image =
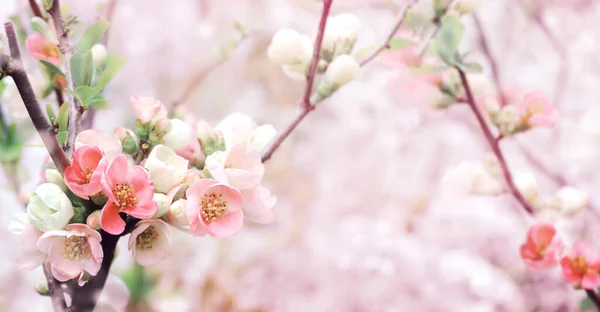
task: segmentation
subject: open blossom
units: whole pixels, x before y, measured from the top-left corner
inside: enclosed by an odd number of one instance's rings
[[[156,123],[159,119],[167,118],[167,111],[164,105],[159,101],[151,97],[131,97],[130,102],[131,107],[136,118],[143,124],[152,124]]]
[[[102,186],[103,192],[108,196],[108,201],[102,210],[100,223],[103,230],[109,233],[116,235],[122,233],[125,227],[125,222],[118,214],[122,212],[140,219],[147,219],[152,217],[157,211],[157,204],[153,201],[154,189],[153,183],[148,174],[141,166],[129,166],[127,159],[124,155],[119,155],[109,164],[102,178]]]
[[[38,229],[43,232],[53,230],[58,230],[63,229],[74,215],[73,205],[67,196],[58,185],[50,183],[45,183],[40,185],[36,188],[35,193],[30,200],[27,206],[27,215],[30,222]]]
[[[222,183],[228,184],[240,190],[252,188],[259,185],[264,175],[264,166],[262,163],[260,153],[251,147],[239,144],[235,144],[226,151],[219,151],[212,154],[206,159],[206,168],[216,180]]]
[[[58,280],[63,282],[80,276],[80,286],[84,271],[95,277],[101,266],[103,257],[100,233],[83,224],[71,224],[66,227],[66,230],[50,231],[43,234],[37,242],[37,248],[41,251],[48,255],[48,260],[50,261],[52,274]]]
[[[106,161],[102,162],[103,165],[100,165],[103,157],[104,156],[99,147],[86,145],[81,147],[74,152],[73,156],[73,160],[70,166],[65,169],[65,183],[73,193],[82,198],[87,199],[91,196],[98,194],[102,191],[101,181],[101,177],[105,168]]]
[[[168,226],[164,221],[157,219],[152,219],[148,220],[143,220],[137,223],[135,228],[132,232],[128,242],[128,249],[132,251],[133,257],[139,265],[146,266],[153,265],[164,259],[170,253],[171,247],[171,243],[168,234]]]
[[[121,153],[122,149],[121,143],[118,139],[107,133],[99,130],[89,129],[91,130],[85,130],[79,133],[76,139],[75,146],[75,150],[77,150],[83,146],[95,146],[99,148],[106,156],[113,157]]]
[[[529,126],[552,127],[557,123],[560,116],[553,103],[540,91],[536,91],[528,94],[517,104],[519,115],[524,124]]]
[[[187,217],[192,233],[197,236],[201,236],[207,233],[212,236],[221,237],[231,236],[237,233],[242,227],[244,215],[242,209],[243,199],[240,191],[228,185],[222,184],[215,180],[209,179],[203,179],[193,184],[186,192],[187,200],[185,204]]]
[[[172,149],[163,145],[158,145],[153,148],[143,166],[150,172],[155,188],[157,192],[166,193],[175,185],[181,183],[187,173],[188,165],[188,161],[182,157],[177,155]]]
[[[21,239],[16,259],[20,268],[25,269],[34,269],[43,263],[46,257],[44,253],[40,252],[36,246],[37,240],[44,234],[33,226],[29,221],[26,214],[21,212],[14,215],[14,217],[8,227],[9,231],[13,234],[21,236]]]
[[[526,242],[521,247],[520,251],[521,257],[527,266],[531,269],[546,269],[555,266],[558,262],[563,247],[560,239],[557,234],[555,227],[551,224],[545,223],[539,223],[531,226],[528,231]]]
[[[44,36],[37,32],[35,32],[26,38],[26,46],[29,53],[35,58],[39,60],[44,60],[57,66],[60,66],[61,62],[60,56],[60,52],[57,44]]]
[[[585,289],[592,290],[597,288],[600,284],[600,256],[586,241],[580,241],[575,243],[570,253],[564,257],[562,259],[560,263],[562,268],[563,279],[574,286],[579,286]]]
[[[242,144],[250,146],[260,151],[276,136],[277,132],[275,128],[271,125],[266,124],[266,125],[257,126],[256,122],[246,115],[239,113],[233,113],[221,121],[216,127],[223,135],[226,147],[229,147],[235,144]],[[208,125],[202,121],[198,123],[197,130],[198,137],[202,140],[202,137],[208,136],[201,134],[212,131],[204,130]],[[215,136],[213,132],[211,136]]]

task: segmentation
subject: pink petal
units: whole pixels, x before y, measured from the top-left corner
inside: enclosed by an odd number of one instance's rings
[[[148,201],[146,202],[132,207],[123,211],[124,212],[134,217],[141,219],[149,219],[157,213],[158,207],[157,203],[153,201]]]
[[[118,207],[112,202],[108,201],[102,210],[100,218],[100,223],[103,230],[111,234],[116,235],[120,234],[124,231],[126,223],[119,215]]]
[[[241,209],[243,203],[243,199],[242,195],[239,190],[230,186],[223,184],[216,184],[211,186],[206,190],[205,194],[210,194],[214,193],[223,195],[223,200],[227,202],[228,207],[228,211],[232,212],[237,211]]]
[[[243,214],[242,210],[237,210],[239,211],[229,212],[224,216],[213,222],[207,225],[206,226],[207,231],[211,236],[220,237],[226,237],[231,236],[239,232],[243,224]]]
[[[533,242],[537,246],[548,246],[551,242],[556,234],[556,230],[552,224],[544,223],[540,223],[534,225],[530,227],[529,234]]]
[[[595,290],[600,284],[600,274],[597,273],[593,274],[585,274],[581,282],[581,287],[588,290]]]
[[[274,222],[274,215],[272,209],[276,202],[276,197],[275,199],[265,187],[257,187],[249,190],[242,191],[244,201],[242,209],[243,209],[245,219],[254,222],[262,224],[268,224]]]
[[[151,201],[153,197],[154,193],[154,186],[149,174],[143,167],[139,166],[133,166],[129,171],[127,175],[127,181],[132,185],[134,189],[134,193],[136,197],[140,202],[144,202]]]

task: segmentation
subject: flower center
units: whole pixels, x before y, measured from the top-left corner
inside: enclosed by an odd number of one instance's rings
[[[42,45],[41,50],[41,54],[45,55],[49,57],[56,58],[60,57],[60,53],[57,45],[50,43]]]
[[[82,184],[88,184],[90,181],[93,174],[93,170],[88,166],[86,166],[84,170],[81,173],[82,178],[83,176],[83,183],[79,183]]]
[[[133,191],[133,186],[127,182],[121,184],[117,184],[113,190],[113,192],[117,200],[117,203],[119,207],[119,211],[123,211],[132,207],[138,204],[138,199],[134,196]]]
[[[91,258],[91,251],[88,242],[87,237],[83,236],[71,236],[66,238],[66,242],[63,250],[63,254],[64,258],[73,260],[86,259]]]
[[[586,261],[585,260],[583,257],[579,256],[573,260],[573,269],[577,274],[581,275],[586,274],[588,270]]]
[[[211,223],[227,213],[228,209],[227,206],[227,202],[223,198],[223,194],[217,194],[214,193],[210,194],[206,194],[202,197],[201,204],[202,209],[201,210],[202,217],[205,223]]]
[[[537,114],[543,114],[544,110],[544,104],[542,101],[538,101],[528,106],[530,107],[527,107],[525,115],[523,119],[527,120]]]
[[[137,236],[136,240],[136,244],[138,248],[145,249],[151,249],[153,245],[153,242],[158,238],[158,234],[154,226],[150,225],[147,229]]]

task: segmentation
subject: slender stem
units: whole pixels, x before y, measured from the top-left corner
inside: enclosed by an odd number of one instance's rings
[[[291,133],[298,125],[311,110],[306,108],[302,107],[298,114],[286,128],[283,132],[281,132],[269,146],[267,150],[266,149],[261,158],[263,163],[264,162],[271,158],[273,153]]]
[[[390,31],[386,39],[382,45],[372,52],[362,60],[360,62],[361,67],[365,65],[371,61],[383,51],[390,48],[390,42],[406,18],[407,12],[420,0],[413,0],[409,2],[399,14],[394,25]]]
[[[60,282],[57,281],[53,276],[49,267],[49,263],[43,265],[43,270],[46,278],[48,282],[49,295],[52,301],[53,306],[55,312],[63,311],[67,311],[67,306],[64,295],[64,291],[61,286]]]
[[[67,89],[74,90],[73,81],[70,68],[70,61],[73,54],[74,47],[71,43],[65,26],[60,8],[60,0],[53,0],[53,2],[49,12],[54,22],[59,42],[59,48],[62,54],[67,85]],[[76,138],[81,129],[81,119],[83,111],[80,107],[71,93],[67,91],[67,101],[69,105],[69,117],[68,130],[67,153],[71,153],[74,148]]]
[[[469,83],[465,74],[458,66],[456,69],[459,73],[461,81],[467,96],[467,103],[475,115],[480,126],[493,152],[496,156],[501,166],[501,168],[509,190],[515,198],[529,214],[533,214],[534,210],[530,203],[525,198],[519,190],[516,185],[507,164],[503,154],[499,146],[499,142],[492,133],[479,108],[475,102]]]
[[[42,14],[38,5],[36,2],[36,0],[29,0],[29,3],[31,8],[33,12],[36,17],[43,18]]]
[[[599,312],[600,310],[600,298],[598,294],[595,291],[591,290],[585,290],[588,297],[596,307],[598,310]]]
[[[12,61],[9,63],[4,55],[0,55],[5,61],[0,61],[8,75],[12,77],[16,85],[24,103],[28,113],[34,125],[51,157],[60,173],[62,174],[65,168],[69,166],[70,162],[56,139],[55,133],[41,109],[27,75],[22,66],[16,34],[12,22],[6,22],[5,27],[12,57]]]
[[[62,90],[58,87],[56,87],[54,91],[56,96],[58,107],[62,106],[63,102],[64,104],[64,99]]]
[[[505,95],[503,85],[500,76],[498,64],[491,51],[480,20],[474,12],[473,18],[476,28],[478,32],[482,51],[486,57],[490,65],[492,74],[498,94],[499,102],[502,107],[506,106],[508,103],[507,99]]]

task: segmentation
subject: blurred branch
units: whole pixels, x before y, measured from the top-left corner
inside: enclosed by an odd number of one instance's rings
[[[407,12],[420,0],[413,0],[407,4],[403,10],[399,13],[395,23],[393,27],[390,31],[386,39],[382,45],[378,48],[372,52],[362,60],[360,62],[361,67],[365,65],[371,61],[383,51],[390,48],[390,42],[406,18]]]
[[[30,8],[31,6],[32,11],[36,17],[43,18],[42,14],[38,5],[36,2],[36,0],[29,0]]]
[[[70,67],[70,61],[73,54],[74,48],[70,41],[60,8],[60,0],[53,0],[53,2],[49,12],[52,17],[58,38],[59,42],[59,48],[62,54],[62,58],[65,69],[66,82],[67,82],[66,88],[70,90],[75,90],[73,83]],[[69,119],[68,128],[67,153],[70,153],[74,149],[76,137],[81,131],[81,119],[83,112],[83,108],[79,106],[74,97],[70,92],[67,92],[67,100],[69,107]]]
[[[490,128],[485,120],[481,111],[475,102],[468,80],[464,72],[460,68],[456,67],[456,69],[459,73],[461,81],[467,96],[467,103],[475,115],[480,126],[492,150],[499,162],[505,179],[510,192],[529,214],[533,214],[534,210],[530,203],[525,198],[519,190],[516,185],[507,164],[503,154],[499,146],[499,142],[502,137],[496,138],[492,133]]]
[[[243,33],[241,37],[235,41],[231,47],[231,51],[226,55],[222,56],[216,61],[209,65],[203,68],[195,74],[186,86],[182,94],[173,102],[171,106],[171,110],[174,110],[186,102],[194,92],[202,83],[209,74],[213,72],[229,60],[229,56],[236,50],[243,41],[249,37],[249,34]]]
[[[498,64],[491,51],[481,23],[477,15],[478,14],[473,13],[473,19],[478,33],[482,51],[486,57],[490,65],[493,78],[495,83],[496,89],[501,107],[505,107],[508,103],[507,99],[504,93],[504,90],[500,76]]]
[[[306,78],[306,85],[302,101],[298,104],[300,110],[295,118],[286,128],[283,132],[279,134],[263,153],[261,158],[263,163],[270,158],[274,152],[298,125],[310,111],[314,109],[310,99],[318,65],[327,20],[333,0],[323,0],[323,9],[315,42],[312,58]]]
[[[62,174],[67,166],[69,166],[69,160],[60,146],[56,138],[55,133],[41,109],[27,75],[22,66],[20,56],[20,52],[16,35],[12,22],[7,22],[5,25],[6,34],[8,39],[12,60],[9,61],[6,55],[0,55],[0,64],[6,73],[12,77],[22,98],[28,113],[35,127],[58,170]]]
[[[600,298],[597,293],[593,290],[585,290],[588,297],[592,303],[596,306],[599,311],[600,309]]]

